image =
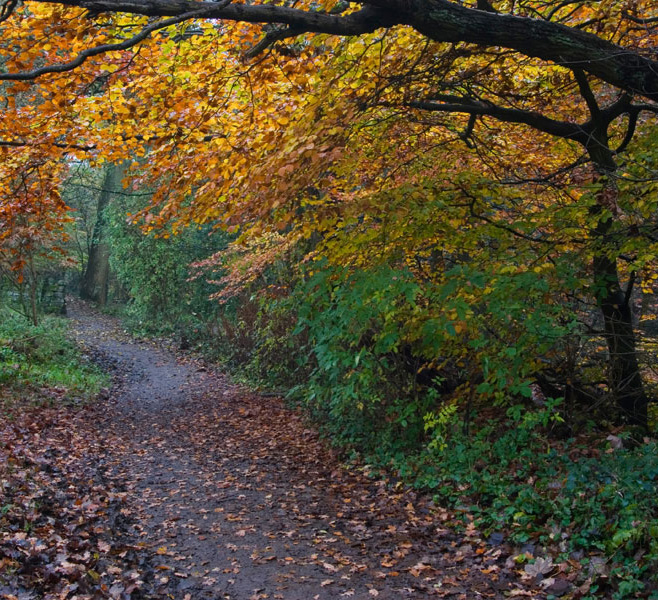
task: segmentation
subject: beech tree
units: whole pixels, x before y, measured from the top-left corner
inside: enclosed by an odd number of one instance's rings
[[[47,136],[22,123],[4,121],[0,147],[38,149],[54,158],[90,152],[105,160],[120,160],[126,152],[149,156],[151,171],[143,180],[157,187],[147,227],[167,219],[206,222],[220,219],[226,226],[241,225],[256,236],[274,222],[280,231],[300,216],[298,205],[318,206],[318,197],[342,198],[381,188],[383,179],[420,152],[444,143],[462,147],[462,154],[441,177],[458,172],[460,165],[492,171],[508,185],[566,185],[575,188],[585,210],[571,224],[588,243],[591,275],[589,290],[602,315],[609,358],[608,386],[628,421],[645,426],[648,401],[638,364],[631,299],[638,272],[652,260],[646,247],[642,257],[624,255],[628,240],[640,236],[652,243],[653,225],[628,219],[619,187],[630,172],[619,163],[637,138],[650,135],[658,109],[658,7],[650,0],[602,1],[517,0],[464,2],[445,0],[271,3],[194,2],[174,0],[68,0],[51,3],[6,0],[0,14],[4,71],[0,75],[10,94],[29,94],[34,80],[51,91],[40,104],[34,102],[36,115],[58,115]],[[371,160],[378,141],[373,138],[359,149],[350,145],[354,131],[366,132],[368,127],[390,136],[389,159]],[[331,202],[323,203],[309,227],[318,230],[340,221]],[[547,240],[517,228],[502,216],[496,224],[523,240],[540,244]],[[112,115],[93,91],[115,81],[108,93]],[[472,219],[491,220],[473,201],[468,207]],[[651,159],[643,172],[630,178],[655,181]],[[254,86],[270,86],[255,110]],[[157,114],[145,104],[150,94],[164,107]],[[167,83],[150,75],[159,68],[170,69]],[[551,236],[567,225],[553,223]],[[300,199],[296,209],[289,204],[291,196]],[[174,154],[179,172],[171,173]],[[423,144],[407,140],[424,136]],[[297,227],[299,237],[309,232]]]

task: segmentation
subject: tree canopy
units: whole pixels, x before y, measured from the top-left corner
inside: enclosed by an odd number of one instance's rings
[[[506,389],[525,390],[554,343],[597,305],[608,355],[607,386],[628,419],[643,424],[648,401],[637,360],[632,298],[637,282],[650,291],[656,268],[655,116],[658,112],[657,7],[650,0],[601,1],[514,0],[463,2],[447,0],[268,3],[153,1],[7,2],[3,3],[0,26],[4,110],[0,120],[3,237],[9,237],[20,219],[24,238],[43,228],[40,214],[50,214],[52,230],[66,216],[57,188],[73,161],[122,162],[132,158],[129,187],[152,190],[151,205],[135,216],[148,231],[172,222],[174,232],[191,224],[207,224],[242,232],[231,253],[208,259],[202,266],[228,268],[223,295],[257,278],[276,257],[301,246],[306,264],[322,259],[346,269],[387,264],[408,270],[416,284],[412,302],[393,319],[404,332],[396,344],[409,343],[432,365],[450,356],[480,365],[478,391],[494,396]],[[517,364],[512,379],[487,366],[492,350],[503,364],[520,338],[539,359]],[[22,257],[13,244],[15,266]]]

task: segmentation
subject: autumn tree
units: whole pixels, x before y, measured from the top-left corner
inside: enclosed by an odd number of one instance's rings
[[[38,309],[44,262],[65,263],[65,251],[62,246],[66,238],[65,227],[69,220],[66,206],[59,195],[58,186],[60,174],[33,156],[28,161],[20,163],[20,170],[17,174],[12,169],[12,159],[6,159],[0,169],[0,183],[3,193],[0,197],[0,275],[11,284],[17,294],[23,312],[36,326],[39,320]]]
[[[593,3],[532,0],[466,3],[443,0],[396,2],[265,4],[100,0],[16,3],[9,0],[2,11],[2,58],[11,116],[3,116],[1,146],[43,150],[55,159],[66,153],[90,153],[100,161],[149,154],[148,169],[136,180],[156,190],[145,227],[172,219],[181,225],[194,221],[243,228],[247,237],[285,230],[289,243],[321,232],[325,251],[339,259],[349,253],[349,232],[371,219],[370,235],[386,221],[387,210],[404,210],[418,193],[451,198],[445,218],[428,219],[416,256],[430,255],[440,242],[448,245],[446,255],[475,254],[489,243],[455,235],[479,223],[505,232],[522,244],[573,252],[589,262],[587,292],[600,308],[608,351],[608,387],[629,421],[645,425],[648,399],[638,366],[631,300],[635,282],[652,264],[653,224],[649,215],[653,204],[640,189],[655,190],[655,158],[649,149],[658,107],[658,62],[654,59],[658,18],[653,2],[638,0]],[[12,94],[34,95],[26,108],[12,106]],[[49,121],[45,132],[27,124]],[[334,243],[341,239],[348,244],[344,251]]]

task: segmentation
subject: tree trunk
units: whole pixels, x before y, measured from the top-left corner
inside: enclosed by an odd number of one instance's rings
[[[648,398],[645,393],[637,359],[635,336],[630,301],[630,294],[624,294],[619,283],[616,261],[602,255],[594,257],[593,266],[595,286],[598,292],[597,301],[603,317],[605,336],[609,354],[608,373],[609,387],[625,421],[646,428],[648,423]]]
[[[589,151],[604,184],[598,195],[594,211],[601,216],[592,233],[596,246],[592,264],[595,296],[604,321],[604,332],[608,353],[608,386],[625,422],[644,428],[648,427],[648,398],[645,392],[638,362],[631,301],[632,281],[629,281],[627,292],[623,292],[619,279],[613,225],[615,214],[618,210],[617,204],[618,192],[616,184],[610,176],[616,169],[614,157],[607,144],[607,136],[594,136],[593,146]]]
[[[123,170],[119,165],[109,165],[103,178],[102,189],[98,197],[96,222],[94,226],[87,264],[82,279],[80,289],[80,296],[84,299],[91,300],[104,307],[107,303],[109,274],[109,248],[106,238],[106,210],[111,200],[113,192],[120,188]]]

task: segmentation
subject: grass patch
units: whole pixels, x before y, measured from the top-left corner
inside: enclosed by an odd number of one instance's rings
[[[35,326],[22,316],[0,307],[0,407],[3,413],[9,414],[20,405],[60,405],[85,403],[96,397],[102,388],[109,384],[109,377],[83,357],[75,344],[68,338],[68,322],[61,317],[44,316],[40,324]]]

